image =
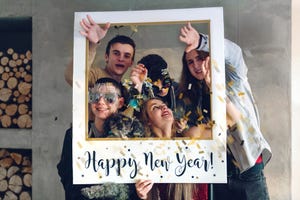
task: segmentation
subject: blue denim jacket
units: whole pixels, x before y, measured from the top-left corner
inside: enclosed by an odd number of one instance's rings
[[[224,40],[225,58],[225,65],[226,87],[226,95],[241,113],[242,118],[235,126],[227,130],[227,144],[240,168],[241,172],[243,172],[255,165],[255,163],[259,156],[262,155],[264,166],[269,161],[272,155],[271,149],[261,132],[260,127],[259,116],[255,100],[254,100],[247,76],[248,69],[244,61],[241,48],[238,45],[226,39]],[[209,40],[207,35],[201,35],[201,42],[198,50],[209,51]]]

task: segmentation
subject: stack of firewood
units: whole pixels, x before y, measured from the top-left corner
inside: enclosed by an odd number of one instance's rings
[[[5,149],[0,149],[0,200],[31,200],[32,186],[32,171],[31,158],[27,154],[23,155],[19,152],[15,152]]]
[[[24,53],[19,53],[15,52],[13,48],[9,48],[6,52],[0,52],[0,128],[32,128],[32,104],[31,106],[32,98],[32,55],[30,50],[28,50]]]

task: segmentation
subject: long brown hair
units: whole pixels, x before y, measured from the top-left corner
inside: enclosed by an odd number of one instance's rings
[[[179,90],[181,94],[182,92],[183,97],[187,98],[188,101],[191,101],[193,99],[197,99],[199,89],[207,93],[209,92],[209,89],[206,84],[204,80],[199,80],[194,77],[191,73],[188,67],[188,64],[186,58],[187,53],[185,51],[182,57],[182,64],[183,66],[179,84]],[[197,50],[198,55],[202,58],[205,59],[208,55],[209,57],[209,53],[204,51],[199,51]],[[192,84],[191,85],[191,86],[188,85]]]
[[[141,105],[141,109],[140,120],[143,125],[144,125],[145,131],[145,137],[150,137],[155,135],[153,134],[151,129],[149,125],[149,116],[147,110],[147,106],[150,101],[154,99],[156,99],[161,100],[161,99],[157,97],[152,97],[154,98],[150,98],[143,102],[142,107]]]
[[[168,198],[166,199],[175,200],[191,200],[193,196],[194,186],[195,188],[194,184],[184,183],[168,183],[170,184],[165,184],[167,189],[163,191]],[[147,111],[147,106],[150,101],[154,99],[155,99],[159,100],[163,102],[160,98],[155,97],[147,100],[143,103],[141,110],[141,121],[144,125],[145,131],[145,135],[146,137],[155,136],[150,127],[148,124],[149,120],[149,117]],[[152,188],[148,194],[148,200],[160,200],[161,198],[160,192],[158,184],[154,184]]]
[[[195,184],[185,183],[168,183],[170,184],[165,184],[166,186],[166,188],[164,188],[163,192],[165,192],[165,197],[169,200],[192,200],[193,198],[194,191],[196,186]],[[162,200],[162,198],[160,194],[159,185],[161,184],[154,184],[151,190],[148,194],[147,200]]]

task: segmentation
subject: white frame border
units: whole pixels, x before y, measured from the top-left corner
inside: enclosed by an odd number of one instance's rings
[[[223,9],[219,7],[213,7],[209,8],[178,9],[164,10],[123,11],[101,12],[76,12],[74,23],[74,51],[73,90],[73,180],[74,184],[90,184],[107,182],[126,183],[133,183],[137,179],[151,179],[155,182],[164,182],[218,183],[222,183],[226,182],[226,125],[225,92],[224,41],[223,16]],[[183,21],[208,20],[210,23],[210,54],[213,61],[212,68],[212,119],[215,123],[213,127],[213,140],[168,140],[128,140],[125,145],[123,140],[86,141],[87,120],[87,101],[86,59],[87,41],[80,33],[81,28],[79,24],[80,20],[86,17],[88,13],[99,25],[108,22],[112,24],[151,23],[169,23]],[[105,170],[99,170],[95,172],[91,167],[87,167],[87,152],[93,152],[94,150],[97,154],[97,159],[102,158],[100,159],[121,158],[136,160],[137,168],[127,166],[121,169],[121,174],[117,175],[114,170],[110,170],[110,176],[105,176]],[[194,160],[201,158],[209,160],[208,171],[204,172],[202,167],[191,167],[181,176],[176,176],[174,172],[180,165],[174,161],[175,157],[171,152],[175,152]],[[151,171],[148,166],[143,165],[143,155],[141,152],[152,151],[155,157],[164,160],[168,159],[172,162],[169,167],[168,171],[161,167]],[[136,177],[130,177],[130,173],[135,173],[137,169]],[[211,152],[214,156],[210,161]]]

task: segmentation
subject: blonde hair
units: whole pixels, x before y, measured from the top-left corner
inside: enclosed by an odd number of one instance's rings
[[[166,194],[168,198],[166,199],[177,200],[189,200],[193,199],[193,193],[195,186],[194,184],[184,183],[168,183],[170,184],[166,184]],[[140,119],[143,124],[144,124],[145,132],[145,136],[148,137],[155,136],[149,125],[149,116],[147,112],[147,106],[150,101],[154,99],[155,99],[159,100],[163,102],[161,98],[154,97],[145,101],[142,105],[141,110],[141,114]],[[161,200],[159,188],[158,189],[159,185],[158,184],[154,184],[151,190],[149,191],[148,195],[147,200]],[[175,128],[174,131],[175,133]]]
[[[145,137],[154,137],[156,136],[149,125],[149,117],[147,109],[148,103],[152,100],[159,100],[163,102],[164,102],[161,98],[157,97],[152,97],[143,102],[142,107],[141,105],[141,110],[140,119],[139,119],[144,126],[145,132]],[[175,123],[173,123],[172,132],[175,137],[176,133]]]
[[[147,110],[147,106],[150,101],[151,100],[155,99],[162,100],[156,97],[152,97],[154,98],[146,99],[148,100],[144,101],[141,107],[141,111],[140,120],[144,126],[145,132],[145,137],[149,137],[153,136],[151,129],[149,125],[149,116]]]
[[[195,188],[195,184],[185,183],[170,183],[166,185],[166,191],[167,199],[174,200],[189,200],[193,199],[193,195]],[[148,194],[147,200],[161,200],[160,192],[158,186],[158,184],[154,184],[151,190]]]

